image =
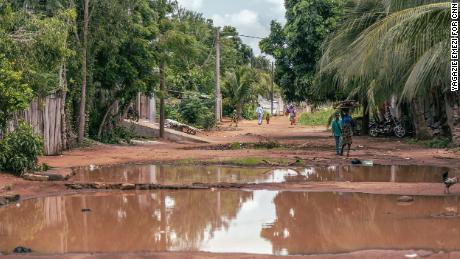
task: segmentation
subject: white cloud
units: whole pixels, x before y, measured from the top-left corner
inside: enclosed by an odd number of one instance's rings
[[[204,13],[205,17],[213,19],[215,25],[220,26],[230,25],[236,28],[240,34],[253,36],[264,37],[268,36],[270,32],[270,20],[276,20],[284,24],[285,20],[284,15],[285,13],[284,0],[178,0],[179,4],[185,8],[191,10]],[[252,47],[256,55],[260,54],[260,50],[258,46],[259,40],[248,38],[241,38],[245,43]]]
[[[244,9],[237,13],[221,15],[215,14],[212,18],[216,26],[222,26],[229,25],[237,28],[238,32],[243,35],[262,37],[266,37],[269,33],[269,29],[260,22],[258,14],[250,10]],[[250,45],[254,50],[256,55],[261,54],[258,46],[260,40],[248,38],[243,38],[246,44]]]
[[[263,0],[266,2],[271,5],[270,10],[278,16],[282,16],[284,20],[285,9],[284,2],[286,0]]]
[[[203,0],[178,0],[178,3],[183,7],[187,9],[193,10],[195,11],[199,11],[203,4]]]

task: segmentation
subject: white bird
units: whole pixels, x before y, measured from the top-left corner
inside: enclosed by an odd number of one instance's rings
[[[445,192],[450,193],[449,188],[459,182],[457,177],[449,178],[448,173],[449,172],[445,172],[444,174],[443,172],[442,179],[445,186],[446,187]]]

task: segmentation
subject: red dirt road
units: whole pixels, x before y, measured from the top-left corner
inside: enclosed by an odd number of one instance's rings
[[[335,156],[334,142],[330,132],[323,127],[290,126],[286,117],[273,117],[270,125],[258,126],[255,121],[242,121],[237,129],[229,128],[227,123],[223,123],[221,131],[199,133],[203,137],[207,138],[213,143],[205,144],[159,142],[154,144],[139,146],[117,145],[96,145],[86,148],[80,148],[65,152],[62,156],[41,157],[40,161],[57,168],[68,168],[95,165],[111,165],[129,163],[143,163],[162,162],[175,163],[182,161],[211,161],[217,163],[240,158],[253,157],[272,159],[280,159],[301,160],[305,165],[316,166],[350,164],[352,158],[358,158],[362,160],[373,160],[375,164],[394,165],[431,165],[447,167],[453,170],[460,170],[460,149],[431,149],[419,145],[409,144],[394,138],[373,138],[357,136],[353,138],[353,145],[350,158]],[[250,189],[282,189],[312,191],[335,191],[419,195],[444,195],[442,184],[355,183],[329,183],[265,184],[252,187]],[[5,174],[0,174],[0,194],[9,193],[19,194],[25,199],[38,197],[77,193],[83,191],[73,191],[66,188],[63,182],[31,182]],[[191,258],[277,258],[272,256],[233,254],[191,253],[155,253],[153,254],[103,254],[91,255],[85,254],[46,256],[21,256],[27,258]],[[403,258],[411,251],[362,251],[350,254],[289,257],[294,258]],[[245,143],[254,143],[269,140],[283,144],[286,148],[268,149],[214,150],[210,147],[236,142]],[[460,258],[460,253],[444,254],[433,254],[427,253],[424,258]],[[460,186],[453,186],[451,195],[460,195]],[[12,185],[13,191],[7,191],[1,187]]]

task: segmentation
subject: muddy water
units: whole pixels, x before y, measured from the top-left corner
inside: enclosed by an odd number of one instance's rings
[[[269,183],[292,182],[348,181],[355,182],[441,182],[442,168],[418,166],[374,166],[370,167],[362,166],[346,166],[312,167],[300,169],[277,169],[249,168],[205,166],[129,165],[106,167],[86,169],[76,169],[76,176],[71,180],[81,182],[115,182],[144,183],[173,184],[188,184],[197,182],[206,183],[224,182],[245,183]]]
[[[459,197],[417,197],[413,203],[403,204],[396,202],[397,196],[344,193],[324,193],[261,191],[195,191],[161,191],[124,194],[106,194],[78,196],[51,197],[21,202],[17,205],[0,209],[0,251],[12,251],[15,246],[23,245],[41,253],[92,252],[187,251],[238,252],[273,254],[309,254],[345,252],[369,249],[423,249],[437,251],[460,250],[460,217],[437,217],[443,214],[457,215],[460,205]],[[91,209],[83,213],[82,208]]]

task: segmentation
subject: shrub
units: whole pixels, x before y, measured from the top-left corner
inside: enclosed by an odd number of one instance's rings
[[[204,107],[199,98],[195,96],[189,96],[191,97],[185,99],[180,103],[179,110],[181,116],[185,122],[190,124],[194,124],[196,125],[203,110],[206,110],[206,107]]]
[[[38,156],[43,153],[43,142],[41,138],[33,133],[32,128],[28,125],[22,122],[17,129],[11,133],[6,134],[4,138],[0,142],[0,168],[3,170],[9,171],[19,175],[24,172],[35,168],[38,161]]]
[[[200,99],[197,95],[192,95],[187,98],[183,99],[179,107],[179,112],[182,119],[184,123],[190,124],[196,126],[200,128],[209,129],[215,126],[215,118],[214,114],[212,110],[212,104],[207,104],[205,100]]]
[[[248,105],[246,105],[243,107],[242,116],[244,119],[251,120],[257,119],[256,108],[254,105],[250,104]]]
[[[167,103],[169,104],[165,105],[165,117],[168,119],[176,120],[177,121],[181,121],[182,119],[180,111],[178,105],[171,103]],[[158,108],[158,112],[160,111]]]
[[[331,108],[325,108],[327,109],[322,109],[318,111],[311,113],[302,113],[300,117],[299,122],[301,125],[316,126],[322,126],[326,125],[330,126],[328,124],[330,117],[334,114],[334,110]]]
[[[216,125],[215,114],[208,110],[206,111],[202,112],[204,113],[199,117],[197,124],[198,122],[198,126],[202,128],[207,130],[211,129]]]
[[[113,144],[118,144],[124,141],[125,142],[129,144],[131,144],[131,140],[135,137],[134,129],[132,125],[129,129],[127,129],[122,126],[117,125],[102,134],[100,141],[104,143]]]

